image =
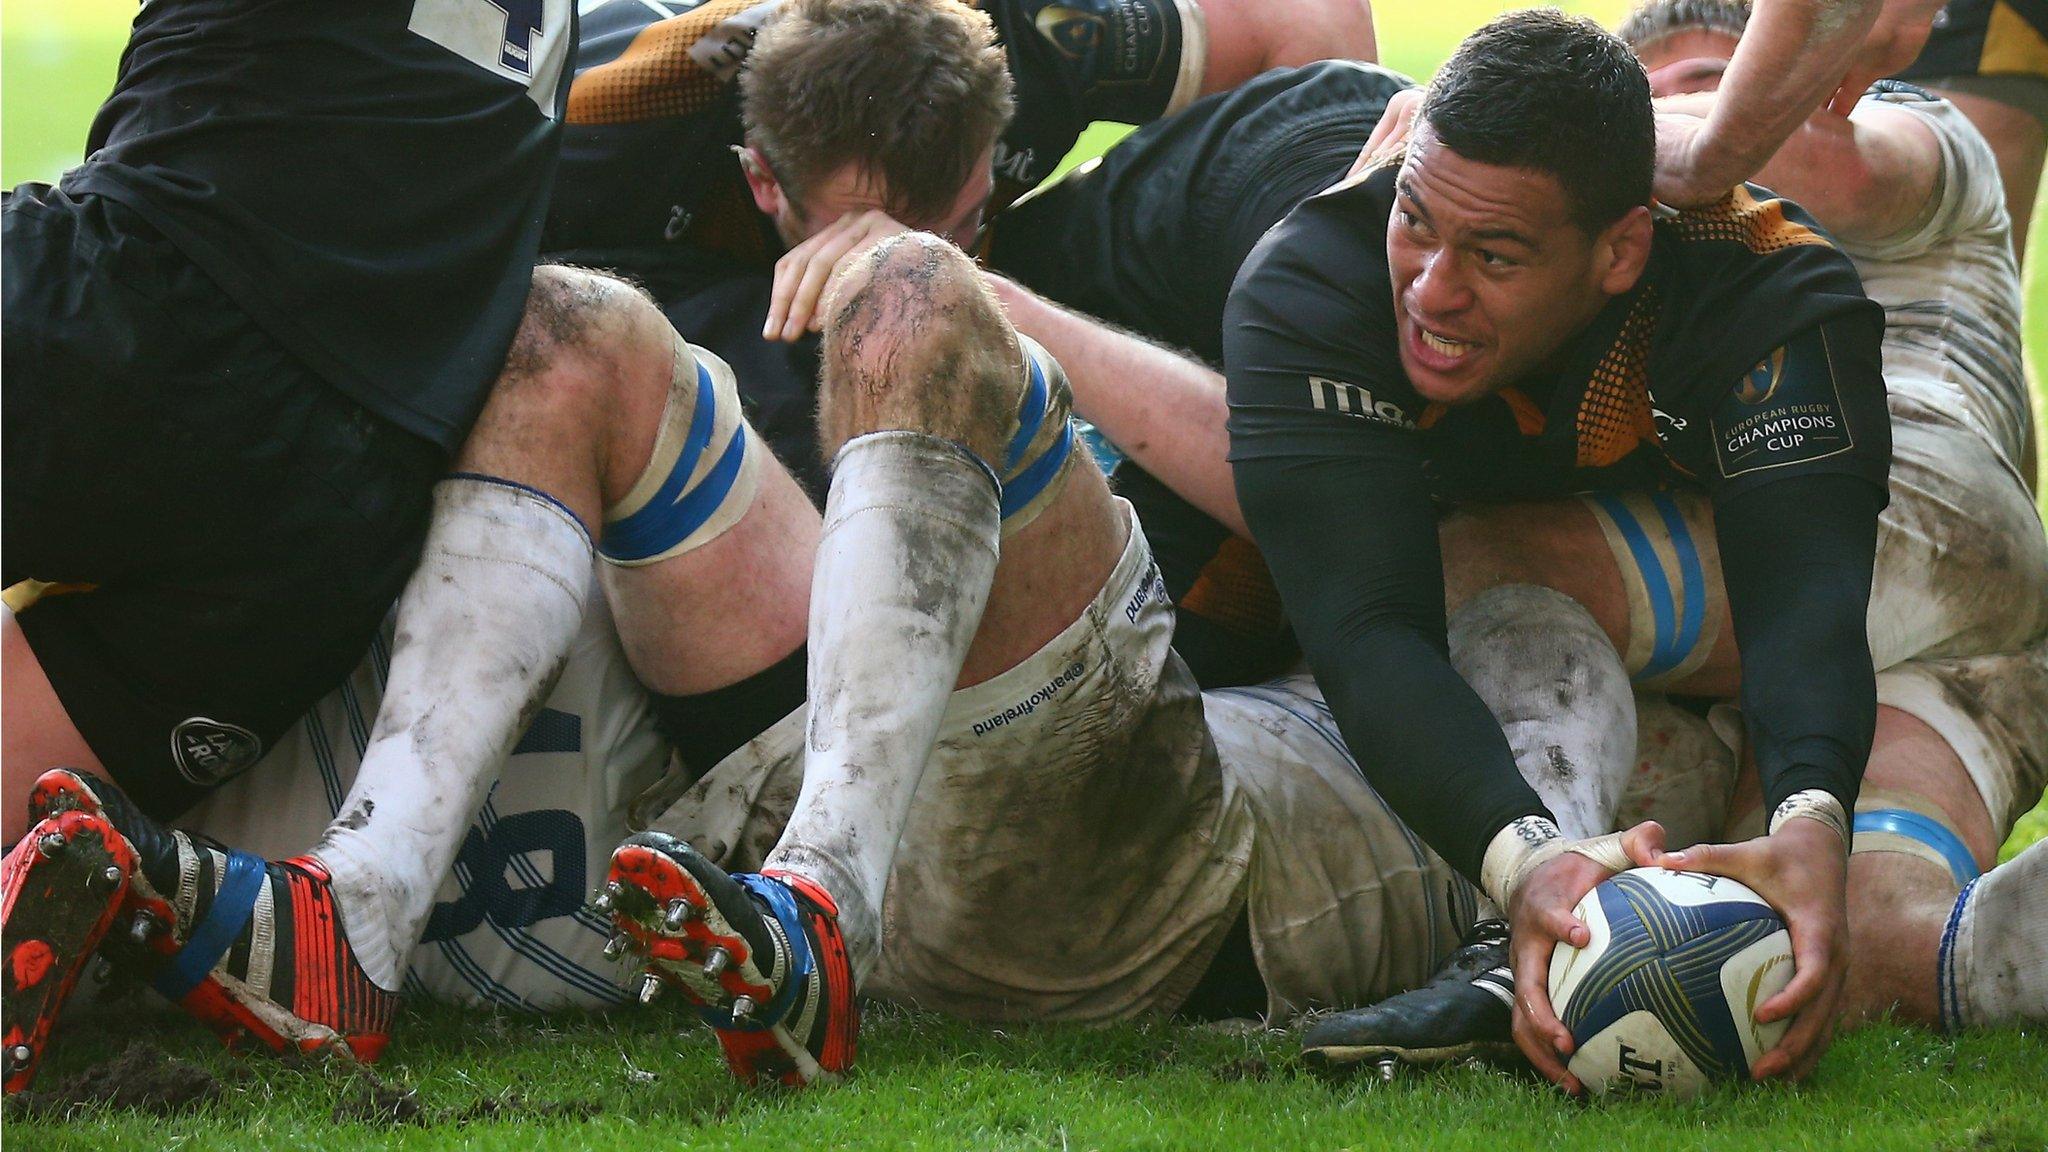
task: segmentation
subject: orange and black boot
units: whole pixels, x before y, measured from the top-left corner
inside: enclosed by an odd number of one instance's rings
[[[39,777],[30,794],[31,819],[71,811],[103,817],[130,851],[135,866],[105,952],[118,964],[138,964],[158,991],[232,1043],[252,1039],[275,1050],[324,1051],[366,1062],[375,1060],[387,1042],[399,998],[367,978],[349,945],[325,867],[310,855],[275,862],[228,848],[200,835],[164,828],[142,813],[113,785],[88,773],[56,768]]]
[[[10,1095],[27,1088],[39,1066],[55,1021],[88,960],[117,919],[136,867],[136,854],[105,818],[94,812],[66,811],[40,818],[7,855],[0,876],[0,950],[4,950],[5,968],[0,980],[0,1012],[4,1021],[5,1092]]]
[[[649,832],[630,837],[613,854],[608,880],[593,902],[620,929],[606,951],[615,957],[631,950],[645,965],[638,992],[643,1003],[671,985],[680,989],[719,1038],[730,1070],[744,1083],[777,1082],[794,1087],[833,1078],[852,1066],[859,1023],[850,964],[833,899],[813,882],[792,874],[728,874],[675,837]]]

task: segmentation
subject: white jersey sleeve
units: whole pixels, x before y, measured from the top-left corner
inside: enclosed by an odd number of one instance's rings
[[[1897,89],[1865,98],[1864,105],[1880,104],[1916,117],[1932,131],[1940,150],[1939,172],[1929,204],[1915,224],[1881,240],[1840,245],[1856,264],[1868,295],[1885,307],[1884,372],[1892,396],[1911,395],[1934,407],[1959,411],[2016,467],[2030,432],[2029,402],[2020,353],[2021,290],[1997,163],[1982,135],[1953,104],[1915,89]]]

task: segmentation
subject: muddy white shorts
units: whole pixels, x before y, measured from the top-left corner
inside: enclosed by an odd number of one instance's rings
[[[626,969],[600,955],[612,929],[584,905],[605,875],[611,852],[628,832],[626,812],[631,800],[662,777],[668,750],[649,719],[647,699],[621,653],[603,598],[594,591],[561,679],[514,749],[502,775],[465,837],[404,980],[406,994],[438,1001],[519,1009],[595,1008],[627,1004]],[[252,769],[229,783],[176,823],[274,859],[305,852],[331,821],[354,780],[380,699],[390,656],[388,624],[362,665],[341,688],[323,700]]]
[[[1230,804],[1195,684],[1169,648],[1174,614],[1136,518],[1115,570],[1085,612],[1039,651],[1002,675],[953,694],[898,848],[885,902],[883,956],[861,992],[967,1018],[1111,1021],[1175,1009],[1205,971],[1240,907],[1253,830],[1244,808]],[[805,714],[801,708],[720,763],[652,821],[653,827],[683,837],[729,871],[757,869],[780,834],[800,788]]]

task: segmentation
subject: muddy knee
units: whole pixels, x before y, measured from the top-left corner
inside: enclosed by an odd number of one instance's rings
[[[681,340],[653,301],[638,287],[608,274],[561,264],[536,268],[522,320],[499,377],[465,447],[457,468],[515,477],[554,492],[560,485],[579,490],[594,478],[606,501],[616,499],[630,487],[648,458],[662,424],[681,353]]]
[[[823,453],[829,459],[846,440],[876,430],[911,430],[954,441],[998,468],[1017,410],[1021,357],[1019,341],[971,261],[952,245],[928,233],[909,233],[882,241],[840,273],[831,287],[823,347],[820,418]]]
[[[631,369],[637,362],[668,359],[666,336],[673,332],[654,301],[639,287],[608,273],[566,265],[543,265],[536,268],[518,332],[507,355],[503,376],[514,379],[583,368]]]

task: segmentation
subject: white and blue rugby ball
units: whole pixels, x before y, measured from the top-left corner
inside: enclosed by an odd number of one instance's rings
[[[1575,1050],[1568,1067],[1592,1094],[1632,1089],[1683,1097],[1696,1094],[1712,1082],[1747,1079],[1753,1062],[1777,1044],[1788,1023],[1757,1024],[1754,1008],[1788,984],[1794,972],[1790,936],[1777,912],[1753,890],[1723,876],[1643,867],[1617,875],[1588,894],[1574,911],[1592,932],[1586,948],[1557,944],[1548,974],[1552,1007],[1574,1038]]]

